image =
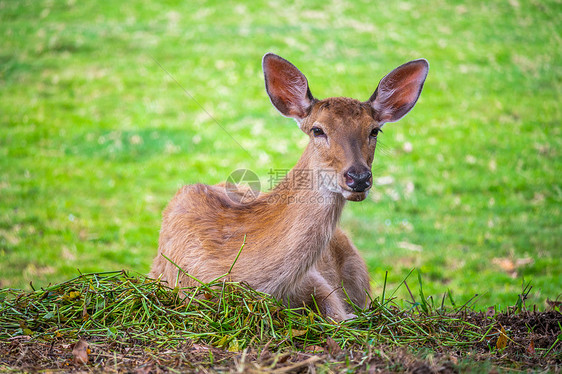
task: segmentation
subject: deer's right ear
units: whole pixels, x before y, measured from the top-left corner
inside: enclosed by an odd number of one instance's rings
[[[309,113],[313,103],[314,99],[310,91],[306,77],[292,64],[288,61],[272,53],[268,53],[263,58],[262,64],[264,73],[266,90],[272,103],[279,111],[282,115],[296,119],[299,124]]]

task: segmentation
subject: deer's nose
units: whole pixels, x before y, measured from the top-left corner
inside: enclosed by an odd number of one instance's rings
[[[359,170],[353,169],[355,168],[350,168],[345,174],[346,183],[348,187],[350,187],[353,191],[358,192],[363,192],[370,188],[372,183],[371,181],[372,175],[371,171],[367,169]]]

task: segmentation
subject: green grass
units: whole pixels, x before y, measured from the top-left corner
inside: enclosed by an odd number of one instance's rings
[[[342,222],[369,264],[375,292],[381,292],[385,271],[389,271],[389,284],[396,286],[415,267],[423,271],[425,295],[438,298],[449,289],[460,304],[481,293],[477,306],[514,304],[523,280],[532,282],[531,302],[542,305],[546,297],[556,298],[562,286],[561,92],[562,88],[560,4],[556,1],[392,2],[388,3],[311,1],[291,5],[284,2],[255,1],[233,5],[213,1],[167,2],[133,1],[111,5],[99,1],[0,1],[0,275],[0,287],[43,286],[75,276],[78,268],[84,272],[130,269],[146,274],[156,250],[161,211],[180,185],[193,182],[220,183],[237,167],[255,170],[267,186],[267,171],[293,167],[307,139],[291,121],[278,115],[265,94],[260,64],[263,53],[273,51],[293,61],[306,75],[316,97],[345,96],[368,99],[382,75],[405,61],[425,56],[432,66],[422,96],[415,109],[402,122],[386,125],[374,163],[374,178],[392,176],[392,183],[375,187],[368,201],[347,205]],[[179,81],[202,108],[173,81]],[[523,259],[511,272],[505,266]],[[399,297],[409,298],[402,288]]]

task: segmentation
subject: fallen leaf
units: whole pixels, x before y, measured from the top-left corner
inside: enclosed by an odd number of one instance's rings
[[[502,349],[506,348],[507,344],[507,336],[505,330],[502,325],[501,329],[500,334],[496,343],[496,347],[501,350]]]
[[[291,356],[290,354],[285,353],[283,354],[278,354],[277,357],[277,362],[281,364],[287,362]]]
[[[63,300],[68,301],[72,301],[76,299],[79,299],[81,295],[81,293],[77,291],[72,291],[67,294],[63,295]]]
[[[493,258],[492,263],[496,265],[511,276],[516,278],[518,268],[527,265],[531,264],[535,261],[531,258],[527,257],[527,258],[514,259],[510,258]]]
[[[508,258],[492,258],[492,263],[500,267],[500,268],[506,272],[510,273],[515,271],[515,265],[514,261]]]
[[[228,341],[229,337],[228,335],[224,335],[215,345],[215,346],[220,347],[224,347]]]
[[[323,352],[324,350],[324,348],[316,345],[309,345],[311,346],[307,346],[305,349],[306,352],[317,353]]]
[[[531,340],[526,350],[528,354],[533,355],[535,354],[535,345],[533,340]]]
[[[327,349],[329,353],[333,356],[335,356],[341,352],[341,349],[337,342],[332,338],[330,337],[329,336],[326,340]]]
[[[84,339],[80,339],[74,346],[73,351],[72,349],[73,361],[76,364],[82,365],[83,364],[87,364],[89,359],[88,354],[91,353],[90,348],[89,350],[89,345]]]
[[[241,347],[238,340],[237,339],[233,339],[229,344],[228,351],[231,352],[239,352],[241,349]]]
[[[307,332],[307,330],[301,330],[293,329],[292,328],[291,333],[293,337],[298,337],[306,334]]]

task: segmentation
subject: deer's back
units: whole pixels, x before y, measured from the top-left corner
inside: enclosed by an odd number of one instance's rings
[[[233,263],[244,242],[243,250],[232,271],[230,278],[236,281],[245,281],[259,288],[265,283],[274,281],[275,273],[279,271],[277,264],[283,261],[275,249],[283,233],[290,232],[290,228],[277,219],[282,212],[268,210],[267,201],[259,201],[249,204],[240,204],[230,199],[223,185],[212,186],[200,184],[181,187],[163,213],[162,227],[160,233],[158,255],[154,262],[150,275],[154,277],[160,276],[173,286],[178,274],[178,266],[201,281],[207,282],[226,273]],[[198,283],[186,277],[179,277],[183,279],[182,286],[194,285]],[[264,263],[263,256],[268,256],[270,261]],[[277,239],[273,232],[279,233]]]

